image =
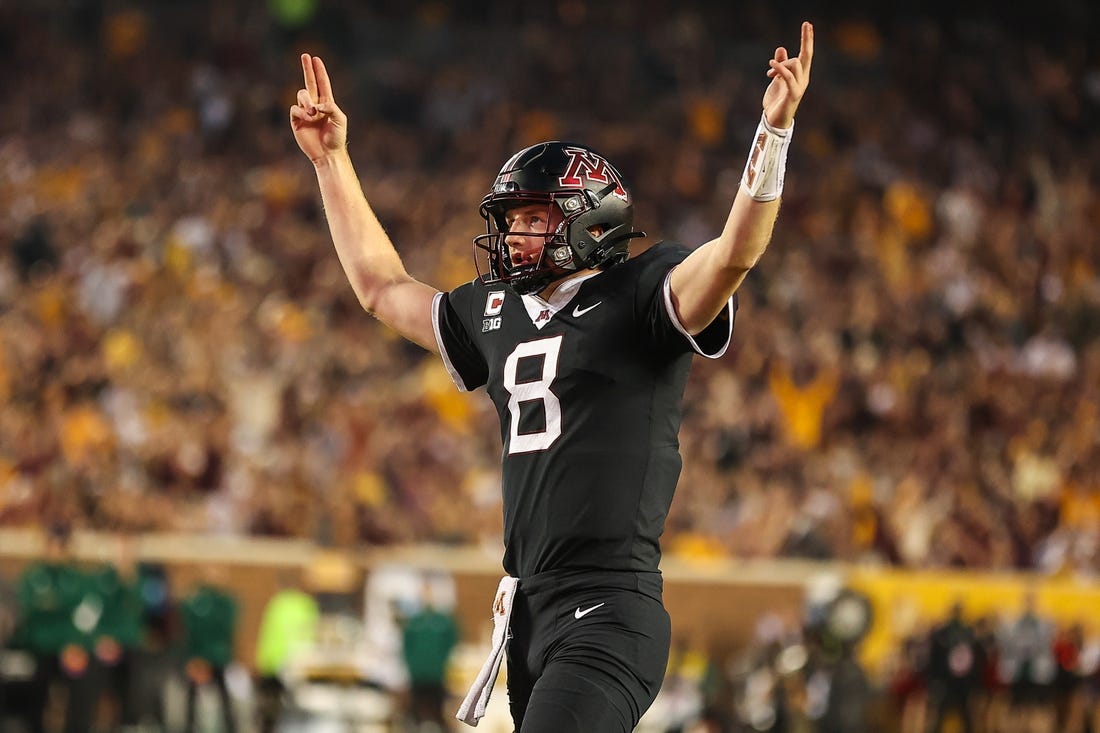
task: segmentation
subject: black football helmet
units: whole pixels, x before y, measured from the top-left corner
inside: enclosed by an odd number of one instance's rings
[[[538,292],[555,280],[576,271],[589,268],[603,269],[627,260],[629,239],[645,234],[633,231],[633,199],[617,169],[603,156],[583,145],[551,141],[536,144],[520,151],[507,161],[498,174],[491,190],[481,202],[480,214],[486,221],[486,234],[474,238],[475,263],[483,283],[507,283],[519,294]],[[535,263],[513,264],[505,239],[509,228],[504,215],[511,208],[543,203],[560,211],[563,221],[552,231],[532,236],[543,237],[543,249]]]

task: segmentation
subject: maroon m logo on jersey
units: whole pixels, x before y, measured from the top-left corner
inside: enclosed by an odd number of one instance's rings
[[[605,159],[589,150],[572,147],[565,147],[564,151],[569,157],[565,172],[559,179],[559,183],[565,187],[583,187],[585,178],[599,183],[608,184],[614,182],[616,186],[612,193],[624,201],[629,197],[616,170]]]

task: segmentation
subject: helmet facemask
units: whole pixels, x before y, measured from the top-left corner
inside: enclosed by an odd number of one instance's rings
[[[632,229],[632,202],[617,171],[603,158],[586,148],[554,142],[536,145],[517,153],[501,170],[490,193],[482,201],[480,212],[486,223],[486,234],[474,238],[476,266],[484,283],[504,282],[521,294],[538,292],[556,280],[583,269],[603,269],[626,260],[628,239],[645,235]],[[547,205],[547,223],[560,216],[561,221],[551,232],[543,233],[509,232],[506,217],[508,210],[533,204]],[[516,265],[505,237],[538,237],[542,246],[537,261]],[[577,166],[578,159],[586,166]]]
[[[483,202],[481,213],[486,222],[486,234],[474,238],[477,270],[484,282],[505,282],[520,294],[538,292],[555,280],[580,269],[568,240],[569,229],[576,216],[568,217],[555,194],[536,194],[522,197]],[[562,216],[561,221],[552,229],[546,232],[511,231],[506,220],[508,210],[532,204],[546,205],[546,223],[553,221],[555,211]],[[535,261],[523,263],[514,262],[508,239],[522,238],[539,245]]]

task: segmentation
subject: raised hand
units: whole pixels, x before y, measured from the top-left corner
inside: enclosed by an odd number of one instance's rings
[[[316,164],[330,154],[346,147],[347,139],[347,117],[335,102],[329,77],[323,62],[319,57],[303,54],[301,58],[305,87],[297,92],[297,103],[290,108],[290,120],[295,139],[305,155]]]
[[[763,110],[769,124],[777,128],[787,128],[791,126],[797,109],[809,83],[814,46],[814,31],[811,23],[803,22],[801,28],[801,45],[798,56],[789,57],[785,46],[776,48],[774,58],[770,60],[767,75],[771,81],[763,96]]]

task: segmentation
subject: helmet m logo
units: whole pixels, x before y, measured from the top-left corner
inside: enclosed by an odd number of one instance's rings
[[[603,184],[616,183],[616,188],[611,192],[623,201],[627,201],[628,195],[615,169],[603,158],[589,150],[573,147],[565,147],[564,151],[569,157],[564,174],[559,177],[559,183],[564,187],[583,187],[585,178]]]

